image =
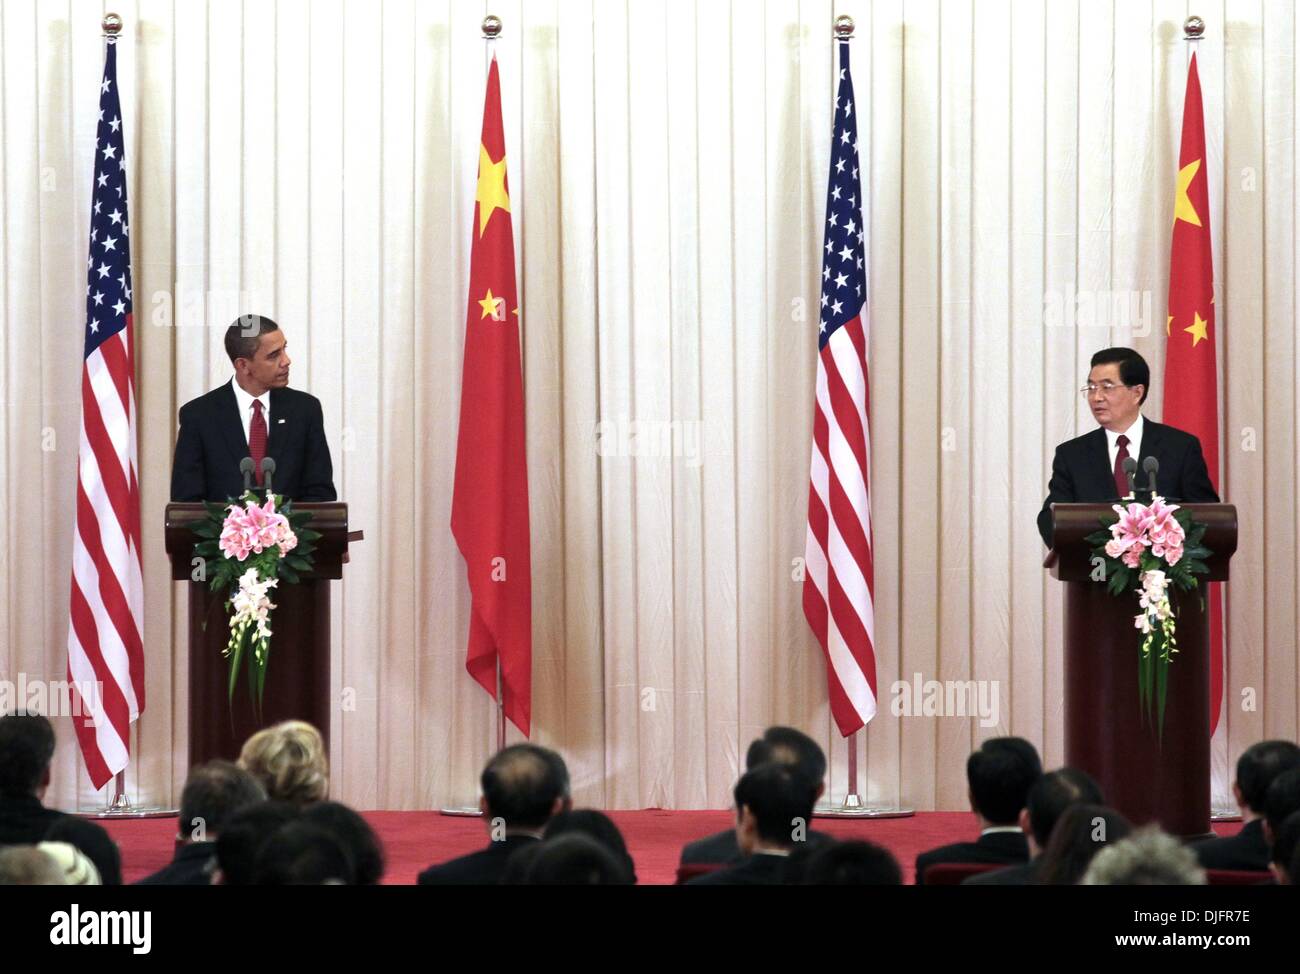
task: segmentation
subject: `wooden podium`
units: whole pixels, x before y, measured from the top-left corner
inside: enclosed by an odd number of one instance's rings
[[[248,689],[247,672],[241,672],[231,707],[228,692],[228,660],[221,655],[229,636],[228,615],[223,608],[227,593],[213,593],[206,580],[196,582],[193,525],[206,515],[202,503],[170,503],[165,513],[165,546],[171,561],[173,580],[188,581],[189,681],[189,766],[215,758],[236,759],[245,740],[257,730],[286,719],[304,719],[318,728],[328,744],[331,711],[330,670],[330,580],[341,579],[349,545],[346,503],[295,503],[294,510],[312,512],[310,528],[322,534],[313,551],[314,570],[302,576],[299,584],[280,583],[271,596],[277,607],[271,616],[272,642],[260,722],[256,717]]]
[[[1210,835],[1210,771],[1209,634],[1208,613],[1201,606],[1206,581],[1227,581],[1229,561],[1237,546],[1237,513],[1231,504],[1181,504],[1195,520],[1208,526],[1203,543],[1213,553],[1206,561],[1210,571],[1194,592],[1184,593],[1171,586],[1170,593],[1177,615],[1177,652],[1170,665],[1162,741],[1144,714],[1138,691],[1139,632],[1133,622],[1139,611],[1137,595],[1112,596],[1102,582],[1094,581],[1091,546],[1083,539],[1100,529],[1100,518],[1112,512],[1111,504],[1053,504],[1053,545],[1045,563],[1053,577],[1065,583],[1064,628],[1065,762],[1092,775],[1101,786],[1106,802],[1135,824],[1156,821],[1168,833],[1188,838]]]

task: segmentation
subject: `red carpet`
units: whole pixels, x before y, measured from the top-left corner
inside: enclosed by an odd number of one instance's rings
[[[481,848],[488,841],[484,824],[480,819],[447,817],[434,812],[375,811],[363,813],[385,846],[388,864],[385,884],[413,884],[419,871],[429,865]],[[685,843],[731,826],[731,812],[642,810],[609,813],[623,834],[635,863],[640,884],[668,884],[674,882],[680,849]],[[857,820],[816,819],[814,828],[842,838],[865,839],[887,847],[900,861],[906,882],[911,882],[915,855],[932,847],[975,837],[975,821],[970,813],[936,812],[895,819]],[[173,853],[176,819],[115,820],[103,823],[122,849],[124,881],[130,884],[169,863]],[[1241,828],[1239,822],[1214,826],[1219,835],[1232,835]]]

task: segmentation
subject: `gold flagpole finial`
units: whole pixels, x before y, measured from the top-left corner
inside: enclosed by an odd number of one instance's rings
[[[488,15],[483,19],[481,27],[483,38],[490,40],[494,40],[500,36],[502,29],[502,22],[500,18],[495,15]]]
[[[1189,41],[1198,41],[1202,39],[1205,29],[1205,24],[1202,18],[1193,14],[1185,19],[1183,27],[1185,39]]]
[[[120,33],[123,23],[121,17],[115,13],[106,13],[102,22],[102,29],[104,35],[111,38],[115,37]]]
[[[855,28],[855,23],[852,17],[847,15],[840,15],[835,19],[834,26],[834,33],[837,39],[841,41],[845,41],[849,40],[854,36]]]

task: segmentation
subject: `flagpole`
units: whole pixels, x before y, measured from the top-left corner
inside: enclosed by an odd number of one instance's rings
[[[1191,15],[1183,22],[1184,36],[1187,46],[1187,62],[1190,66],[1191,58],[1197,53],[1199,42],[1203,36],[1205,28],[1205,24],[1202,18],[1196,15]]]
[[[1205,22],[1200,16],[1190,15],[1185,20],[1183,25],[1184,37],[1186,44],[1186,63],[1189,70],[1193,58],[1198,51],[1200,42],[1204,36]],[[1218,807],[1213,807],[1213,787],[1211,784],[1211,822],[1241,821],[1241,812],[1236,807],[1229,805],[1222,805]],[[1215,471],[1215,475],[1219,476],[1219,471]]]
[[[837,806],[832,800],[818,804],[814,810],[815,817],[841,818],[873,818],[906,817],[913,814],[913,809],[895,808],[870,808],[864,804],[859,793],[859,774],[857,748],[859,735],[856,730],[846,738],[848,749],[848,783],[844,801]],[[834,21],[833,32],[836,45],[849,45],[855,33],[855,23],[852,17],[840,14]]]
[[[495,662],[496,691],[495,698],[496,714],[495,725],[496,751],[504,750],[506,739],[506,718],[504,706],[504,696],[503,675],[499,650]],[[498,16],[489,14],[481,21],[481,32],[485,42],[485,69],[490,70],[495,53],[495,42],[502,30],[502,21]],[[478,806],[450,806],[439,809],[441,815],[456,817],[481,817],[483,813]]]
[[[168,817],[178,815],[177,810],[155,806],[145,807],[133,805],[126,793],[126,776],[124,767],[111,781],[112,797],[108,804],[101,806],[98,810],[81,814],[85,817],[96,819]],[[106,46],[116,44],[123,25],[122,19],[117,13],[109,12],[103,15],[101,27]],[[74,719],[86,719],[79,715]],[[138,746],[139,737],[138,732],[136,736]]]
[[[506,718],[504,706],[504,695],[503,676],[500,653],[498,652],[496,659],[496,750],[501,751],[506,745]],[[485,70],[490,71],[492,62],[495,56],[495,43],[502,30],[502,20],[495,15],[489,14],[482,21],[481,30],[485,43]]]

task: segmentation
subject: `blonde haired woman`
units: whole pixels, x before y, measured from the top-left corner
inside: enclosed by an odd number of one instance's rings
[[[315,727],[303,721],[290,720],[259,731],[249,738],[241,752],[238,764],[261,782],[270,798],[285,801],[301,807],[324,800],[328,793],[328,762],[322,737]]]

